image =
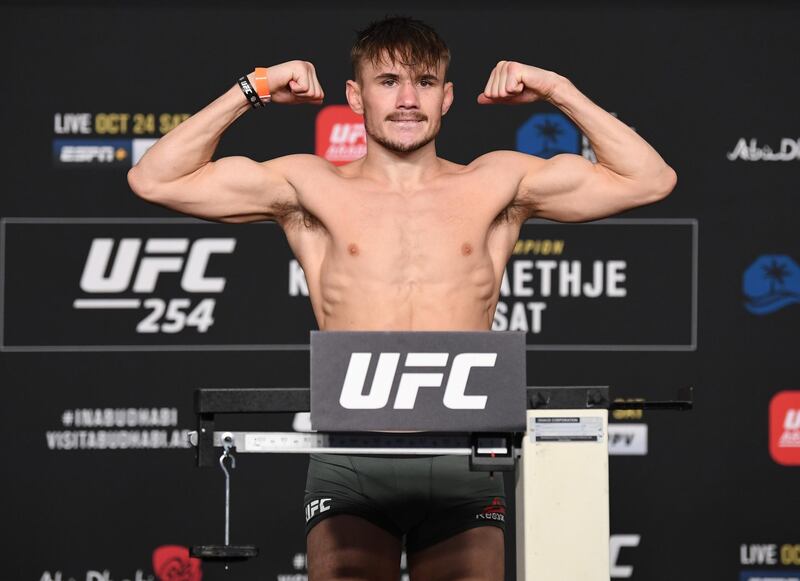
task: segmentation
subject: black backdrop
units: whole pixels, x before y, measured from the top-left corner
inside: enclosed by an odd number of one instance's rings
[[[315,63],[330,104],[342,104],[353,30],[399,6],[377,4],[367,12],[353,6],[164,3],[140,5],[4,6],[0,15],[2,114],[2,404],[4,550],[3,579],[200,579],[201,572],[169,547],[222,541],[222,477],[216,470],[197,470],[181,436],[192,424],[191,395],[196,387],[304,386],[308,383],[306,334],[314,322],[284,238],[274,224],[231,226],[193,223],[135,198],[124,179],[140,138],[156,138],[182,115],[200,109],[253,67],[299,58]],[[614,418],[616,438],[611,464],[613,577],[639,580],[793,578],[800,576],[797,447],[800,379],[797,372],[798,286],[798,92],[797,9],[788,4],[637,5],[601,4],[461,6],[415,5],[405,10],[437,27],[452,49],[456,100],[438,139],[439,154],[463,164],[488,150],[538,146],[516,132],[535,114],[559,113],[550,106],[480,107],[474,101],[496,60],[516,60],[557,71],[645,137],[679,173],[679,184],[669,199],[602,225],[529,224],[521,239],[561,241],[563,251],[550,255],[532,243],[513,258],[532,261],[509,271],[509,292],[502,297],[517,328],[529,329],[529,384],[608,384],[616,397],[670,398],[678,386],[696,386],[696,409],[690,413],[645,413],[643,417]],[[233,541],[260,545],[263,557],[232,569],[229,579],[302,579],[305,575],[302,503],[305,457],[241,457],[234,476]],[[245,115],[225,134],[217,154],[263,158],[314,150],[317,107],[273,107]],[[111,291],[80,284],[93,240],[107,239],[118,248],[122,238],[141,240],[140,260],[146,261],[148,239],[186,239],[176,273],[163,273],[149,290],[134,290],[143,262]],[[557,277],[549,296],[541,285],[546,260],[581,265],[584,276],[615,261],[625,296],[559,296]],[[188,291],[180,275],[191,261],[189,248],[204,238],[234,238],[235,250],[208,255],[200,274],[226,281],[223,290]],[[132,308],[77,308],[76,300],[140,300]],[[258,428],[290,429],[292,417],[260,418]],[[761,314],[750,312],[748,294],[768,304]],[[205,579],[223,578],[221,569],[203,566]]]

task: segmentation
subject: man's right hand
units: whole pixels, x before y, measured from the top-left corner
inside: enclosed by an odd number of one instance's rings
[[[293,104],[306,103],[319,104],[323,102],[324,94],[313,65],[306,61],[294,60],[269,67],[267,71],[267,78],[271,95],[271,101],[276,103]]]

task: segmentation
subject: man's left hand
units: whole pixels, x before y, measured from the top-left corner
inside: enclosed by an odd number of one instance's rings
[[[560,78],[556,73],[539,68],[511,61],[499,61],[493,70],[482,94],[478,94],[478,104],[516,104],[529,103],[537,101],[549,101]]]

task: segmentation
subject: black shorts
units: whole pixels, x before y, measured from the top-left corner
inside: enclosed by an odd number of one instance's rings
[[[361,517],[401,538],[405,534],[407,552],[420,550],[471,528],[481,526],[496,526],[505,532],[506,507],[502,473],[469,471],[469,457],[452,455],[413,457],[311,454],[305,496],[306,535],[319,521],[334,515],[347,514]]]

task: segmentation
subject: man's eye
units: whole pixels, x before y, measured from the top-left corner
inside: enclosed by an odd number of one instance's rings
[[[396,81],[392,79],[386,79],[388,80],[384,80],[382,84],[386,86],[390,86],[394,84]]]
[[[423,86],[432,86],[432,82],[428,80],[423,80],[419,83]]]

